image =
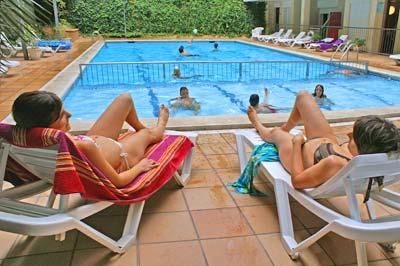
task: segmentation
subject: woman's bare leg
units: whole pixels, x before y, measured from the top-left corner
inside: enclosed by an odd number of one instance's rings
[[[139,131],[130,137],[122,139],[121,142],[124,146],[126,152],[130,153],[132,163],[135,164],[139,162],[143,158],[145,151],[148,146],[156,143],[161,141],[169,118],[169,113],[168,108],[161,104],[160,109],[158,122],[156,126],[152,128],[146,128]]]
[[[140,121],[137,114],[133,101],[130,94],[125,93],[117,97],[108,107],[102,114],[88,132],[87,135],[99,135],[113,139],[117,139],[120,133],[120,131],[125,121],[130,125],[137,131],[139,131],[146,128]]]
[[[322,137],[326,137],[336,141],[336,137],[333,132],[328,122],[324,116],[319,106],[308,92],[302,91],[297,95],[295,103],[291,113],[287,122],[281,126],[281,130],[288,132],[293,128],[294,128],[299,121],[303,121],[307,138],[309,139]]]
[[[292,140],[293,136],[287,132],[283,131],[282,129],[277,127],[273,128],[268,128],[262,125],[261,121],[260,121],[255,109],[249,105],[248,112],[248,117],[250,121],[255,128],[258,132],[263,140],[267,142],[273,143],[277,146],[280,160],[285,169],[290,172],[291,166],[291,155],[293,147],[292,144]]]

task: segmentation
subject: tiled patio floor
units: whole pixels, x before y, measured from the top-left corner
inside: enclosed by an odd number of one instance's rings
[[[1,265],[133,265],[164,265],[328,265],[351,265],[356,263],[354,243],[334,234],[327,235],[302,253],[299,260],[292,262],[282,247],[279,237],[279,227],[272,185],[260,179],[255,180],[258,188],[267,193],[267,197],[254,197],[234,193],[226,184],[237,179],[240,174],[234,136],[229,133],[217,133],[213,134],[200,134],[197,142],[192,177],[185,189],[180,189],[172,182],[151,198],[146,204],[144,213],[139,229],[138,243],[122,255],[115,254],[76,231],[68,232],[65,242],[54,241],[54,237],[26,237],[0,231],[1,252],[0,252]],[[0,79],[0,115],[3,119],[8,114],[12,102],[18,94],[24,91],[38,89],[89,46],[93,41],[84,39],[75,45],[72,52],[53,56],[34,62],[24,62],[20,69],[12,70],[12,76]],[[92,217],[86,221],[114,236],[121,234],[126,207],[113,206],[107,210]],[[321,228],[324,224],[321,220],[301,207],[298,203],[292,202],[294,224],[297,238],[301,239]],[[372,265],[400,265],[400,250],[394,253],[386,253],[378,244],[368,244],[368,258]],[[322,201],[326,204],[341,211],[346,212],[344,197]],[[334,129],[341,140],[345,140],[345,132],[350,131],[350,127],[339,127]],[[377,214],[384,215],[393,214],[392,210],[380,207]],[[33,201],[44,201],[44,196],[29,199]],[[363,215],[367,215],[364,208]]]

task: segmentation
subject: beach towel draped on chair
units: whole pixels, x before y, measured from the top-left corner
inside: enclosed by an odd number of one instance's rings
[[[185,136],[171,135],[166,135],[161,142],[153,145],[146,150],[145,157],[157,161],[159,166],[141,174],[135,178],[132,182],[123,188],[118,188],[100,171],[87,159],[85,155],[78,150],[68,135],[61,131],[47,128],[35,128],[28,130],[5,124],[0,124],[0,137],[4,138],[10,144],[22,147],[37,148],[42,148],[54,145],[58,145],[58,149],[54,179],[54,192],[60,194],[81,193],[82,198],[110,201],[121,204],[127,204],[144,200],[148,198],[169,181],[193,145],[191,141]],[[32,174],[27,174],[27,170],[11,159],[8,159],[5,179],[16,185],[26,182],[39,179]]]

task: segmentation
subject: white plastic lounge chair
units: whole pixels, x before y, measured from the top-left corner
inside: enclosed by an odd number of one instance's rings
[[[0,191],[0,230],[26,235],[35,236],[56,235],[56,240],[64,240],[66,232],[73,229],[77,230],[105,246],[114,252],[120,253],[125,252],[126,249],[135,242],[138,228],[145,202],[143,201],[130,204],[122,236],[119,240],[114,240],[87,224],[82,220],[114,204],[109,201],[105,201],[83,200],[78,193],[60,196],[59,207],[52,208],[55,201],[55,194],[51,193],[46,206],[41,206],[19,201],[19,199],[25,198],[47,190],[52,187],[53,178],[56,164],[56,160],[57,150],[51,149],[23,148],[11,145],[4,140],[0,144],[0,188],[2,188],[7,159],[9,157],[42,179],[38,181],[29,183],[6,190]],[[191,172],[191,163],[194,149],[192,148],[183,162],[181,174],[176,173],[174,177],[178,184],[182,186],[187,182]],[[191,133],[184,133],[194,144],[198,134]],[[167,134],[184,134],[177,132],[167,132]]]
[[[0,60],[0,64],[7,67],[11,68],[18,67],[20,64],[20,62],[18,61],[4,60]]]
[[[289,38],[285,39],[286,38],[278,39],[277,42],[279,44],[284,44],[288,46],[289,46],[294,42],[303,38],[306,34],[305,32],[300,32],[297,36],[293,38]]]
[[[400,65],[400,54],[396,54],[394,55],[390,55],[389,58],[395,60],[396,64],[399,65]]]
[[[5,66],[0,64],[0,74],[2,75],[6,75],[8,71],[8,67]]]
[[[264,29],[263,27],[258,27],[254,28],[251,32],[252,36],[251,34],[251,38],[253,38],[257,39],[261,34]]]
[[[258,36],[258,40],[261,41],[269,42],[268,41],[274,38],[276,38],[282,35],[284,31],[284,30],[282,27],[280,30],[274,33],[267,35],[262,35]]]
[[[370,220],[361,220],[356,194],[364,194],[370,177],[383,176],[385,185],[400,181],[400,161],[398,157],[390,160],[388,154],[369,154],[354,157],[347,165],[328,181],[318,187],[313,189],[297,190],[292,186],[290,174],[285,170],[279,162],[261,162],[260,170],[271,182],[274,186],[278,212],[282,242],[286,250],[293,259],[297,258],[298,252],[307,248],[329,232],[333,232],[346,238],[355,240],[358,265],[367,265],[365,242],[373,242],[388,243],[400,240],[400,216],[395,216],[380,218],[376,218],[372,199],[394,209],[400,210],[400,193],[394,192],[385,188],[380,191],[375,183],[372,185],[370,199],[366,203]],[[299,243],[295,240],[289,202],[289,195],[310,211],[328,223],[328,224],[313,235]],[[238,132],[236,138],[241,170],[243,170],[247,162],[245,149],[246,145],[254,146],[263,142],[257,133],[253,130]],[[321,204],[314,199],[335,197],[346,195],[351,216],[346,216]]]
[[[278,44],[280,39],[287,39],[291,38],[293,30],[292,29],[288,29],[290,30],[286,30],[288,31],[282,36],[274,38],[271,40],[275,43],[273,44]]]
[[[296,45],[302,46],[302,47],[312,42],[312,37],[314,34],[314,32],[313,31],[309,31],[306,36],[300,39],[296,40],[292,42],[291,47],[294,47]]]

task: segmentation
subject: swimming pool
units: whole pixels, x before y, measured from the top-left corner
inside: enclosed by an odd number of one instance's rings
[[[172,116],[188,116],[237,115],[245,113],[250,93],[259,93],[262,99],[264,86],[271,89],[270,104],[278,107],[281,112],[289,112],[298,91],[305,89],[311,92],[317,83],[325,85],[326,93],[334,105],[321,106],[326,110],[336,110],[392,106],[398,104],[396,99],[400,99],[400,81],[374,75],[342,75],[335,72],[336,67],[325,63],[240,42],[219,41],[219,51],[213,51],[211,42],[195,42],[189,46],[186,42],[161,42],[108,42],[91,61],[98,64],[93,73],[93,65],[84,69],[81,76],[64,98],[65,107],[74,114],[74,119],[91,120],[96,119],[114,97],[123,92],[131,92],[140,116],[149,118],[157,116],[159,104],[168,104],[168,100],[179,95],[179,87],[184,86],[189,88],[191,96],[196,98],[201,103],[201,111],[197,114],[189,110],[172,110]],[[196,76],[188,79],[174,79],[171,74],[175,65],[180,65],[183,74]],[[181,57],[176,48],[183,44],[186,50],[201,55],[194,57]],[[126,64],[116,64],[107,70],[102,63],[109,62],[126,62]],[[128,62],[146,61],[150,60],[158,63],[132,64]],[[282,63],[289,61],[295,62],[289,68]],[[270,61],[280,61],[280,64],[274,65]],[[311,65],[309,70],[306,65]]]

